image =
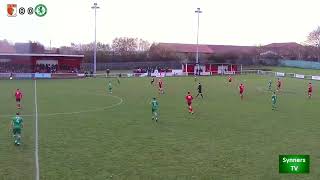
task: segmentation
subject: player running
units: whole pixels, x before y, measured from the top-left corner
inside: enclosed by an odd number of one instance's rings
[[[21,143],[21,132],[23,125],[23,120],[20,116],[19,112],[17,112],[15,117],[12,118],[11,126],[14,139],[15,146],[16,145],[20,145]]]
[[[239,87],[239,92],[241,99],[242,100],[243,100],[244,90],[245,90],[245,86],[241,83]]]
[[[274,91],[271,98],[272,100],[272,110],[276,110],[276,106],[277,98],[276,92]]]
[[[193,114],[194,112],[193,113],[192,103],[193,97],[189,91],[187,95],[185,98],[187,102],[188,108],[189,113]]]
[[[270,92],[272,89],[272,80],[269,80],[268,84],[268,88]]]
[[[112,87],[113,89],[111,81],[109,81],[108,86],[109,93],[112,94]]]
[[[198,90],[198,94],[196,96],[197,98],[200,94],[203,99],[202,89],[202,86],[200,82],[199,82],[197,90]]]
[[[17,89],[14,95],[16,99],[16,104],[18,105],[16,105],[18,109],[21,109],[21,104],[22,96],[23,96],[21,91],[19,90],[21,89]]]
[[[277,84],[277,91],[280,91],[282,83],[281,82],[279,78],[278,77]]]
[[[155,79],[153,77],[151,80],[151,85],[153,85],[155,81]]]
[[[312,94],[313,87],[311,82],[309,82],[308,87],[308,94],[309,100],[311,98]]]
[[[152,112],[152,120],[155,120],[157,123],[158,119],[158,114],[159,104],[155,97],[154,97],[152,101],[151,100]]]
[[[158,80],[159,94],[164,94],[163,86],[163,82],[162,79],[160,79]]]

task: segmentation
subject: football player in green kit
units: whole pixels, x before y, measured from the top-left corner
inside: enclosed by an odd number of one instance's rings
[[[159,104],[157,100],[155,99],[157,98],[153,98],[152,102],[151,100],[151,104],[152,108],[151,106],[152,112],[152,120],[154,120],[154,118],[157,123],[158,119],[158,114]]]
[[[108,86],[109,93],[112,94],[112,85],[111,81],[109,81]]]
[[[21,133],[23,125],[23,121],[22,117],[21,117],[19,112],[17,112],[15,117],[12,118],[11,126],[13,134],[14,140],[15,145],[20,145],[21,143]]]

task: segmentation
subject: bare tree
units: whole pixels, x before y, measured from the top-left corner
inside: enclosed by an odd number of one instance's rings
[[[149,56],[151,60],[176,60],[178,59],[177,54],[173,52],[169,49],[158,44],[154,43],[150,46],[149,52]],[[184,57],[183,59],[185,59]]]
[[[151,45],[150,44],[148,41],[141,39],[139,39],[138,42],[138,49],[137,50],[141,52],[144,52],[149,51]]]
[[[319,62],[320,58],[320,26],[318,26],[317,29],[316,29],[309,33],[308,37],[307,38],[307,43],[311,46],[313,46],[317,48],[317,58]]]
[[[112,43],[112,50],[118,55],[124,56],[134,54],[138,47],[137,39],[135,38],[122,37],[120,38],[115,38]]]
[[[97,49],[98,51],[109,52],[111,51],[111,48],[109,44],[106,44],[99,42],[97,44]]]

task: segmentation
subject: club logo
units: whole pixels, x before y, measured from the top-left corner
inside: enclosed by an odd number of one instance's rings
[[[7,4],[7,13],[8,17],[16,17],[17,15],[17,4]]]
[[[42,17],[46,15],[47,13],[47,7],[46,6],[42,4],[38,4],[35,8],[34,10],[35,14],[39,17]]]

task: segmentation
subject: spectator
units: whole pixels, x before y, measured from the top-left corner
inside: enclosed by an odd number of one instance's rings
[[[107,76],[109,76],[110,70],[111,69],[108,69],[106,70]]]

